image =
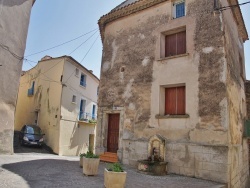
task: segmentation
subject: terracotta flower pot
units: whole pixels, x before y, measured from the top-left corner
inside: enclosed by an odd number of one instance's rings
[[[82,158],[83,160],[83,174],[86,175],[96,175],[98,174],[98,170],[100,159],[98,158],[88,158],[84,157]]]
[[[105,167],[104,174],[104,184],[106,188],[123,188],[125,187],[127,172],[123,171],[125,172],[118,172],[108,171]]]

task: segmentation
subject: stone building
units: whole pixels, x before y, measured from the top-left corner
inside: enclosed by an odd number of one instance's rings
[[[30,16],[32,6],[35,0],[1,0],[0,3],[0,70],[0,154],[13,154],[13,144],[14,122],[14,114],[16,103],[18,89],[22,66],[22,60],[26,44],[26,41]]]
[[[60,155],[79,155],[80,153],[87,152],[89,146],[95,147],[94,146],[95,123],[97,111],[97,92],[99,83],[99,79],[94,75],[92,71],[87,69],[70,56],[64,56],[56,58],[45,56],[35,67],[25,72],[21,77],[15,116],[15,130],[20,131],[23,125],[36,125],[40,127],[45,134],[45,138],[44,142],[53,149],[54,152]]]
[[[237,0],[146,0],[127,0],[107,14],[100,18],[99,24],[103,45],[103,54],[101,71],[96,150],[97,153],[110,152],[116,152],[120,160],[125,164],[136,165],[138,160],[147,158],[153,153],[148,150],[149,140],[157,135],[165,139],[164,160],[168,162],[168,173],[172,173],[215,181],[228,184],[229,187],[244,187],[247,183],[247,178],[249,174],[247,139],[243,138],[243,127],[246,114],[244,49],[244,43],[248,38],[240,8],[236,7],[221,11],[217,11],[217,7],[225,7],[238,4]]]

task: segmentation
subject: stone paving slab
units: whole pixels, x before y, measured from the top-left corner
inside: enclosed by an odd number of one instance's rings
[[[79,161],[78,157],[65,157],[49,154],[23,153],[12,155],[0,155],[0,188],[30,188],[36,188],[58,188],[79,188],[103,188],[104,176],[104,168],[109,164],[100,163],[98,176],[84,176],[82,173],[82,168],[79,167]],[[162,176],[163,177],[155,176],[151,176],[138,173],[135,169],[125,166],[125,170],[128,172],[126,184],[126,188],[221,188],[223,186],[213,182],[192,178],[174,175]]]

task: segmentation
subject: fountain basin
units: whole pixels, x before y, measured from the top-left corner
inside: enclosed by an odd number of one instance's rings
[[[138,170],[141,174],[142,173],[150,175],[162,176],[166,175],[167,171],[167,162],[152,161],[146,160],[139,160],[138,163]]]

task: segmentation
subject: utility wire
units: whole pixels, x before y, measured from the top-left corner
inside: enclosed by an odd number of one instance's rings
[[[215,8],[215,10],[222,11],[227,10],[232,8],[237,7],[248,4],[250,3],[250,1],[243,3],[234,5],[221,7],[219,8]]]
[[[34,68],[38,71],[37,72],[41,74],[47,78],[54,82],[60,83],[61,85],[61,82],[57,81],[56,81],[52,79],[43,73],[39,71],[41,70],[38,70],[36,66],[34,67],[32,68]],[[29,63],[29,60],[25,60],[31,65],[31,66],[33,65]]]
[[[70,55],[83,45],[85,43],[95,35],[97,31],[93,34],[87,39],[83,42],[76,48],[70,53],[68,54]],[[47,72],[53,68],[61,62],[64,60],[62,59],[60,60],[54,65],[42,73],[40,74],[43,74]],[[37,63],[35,62],[25,58],[25,60],[28,60],[26,61]]]
[[[98,28],[95,29],[90,31],[75,38],[60,44],[49,48],[35,53],[30,54],[24,57],[27,57],[42,53],[43,52],[56,48],[71,42],[76,40],[90,33],[92,33],[92,32],[97,30]]]
[[[15,58],[19,60],[23,60],[23,57],[20,56],[11,51],[9,47],[1,43],[0,42],[0,47],[7,51]]]
[[[99,36],[100,35],[98,35],[93,43],[90,48],[87,52],[83,58],[80,62],[81,64],[82,62],[88,54],[94,45],[97,40]]]
[[[85,98],[95,103],[97,102],[95,101],[94,100],[89,98],[82,94],[83,93],[79,91],[70,85],[67,85],[67,87],[69,87],[71,91],[75,92],[79,94]]]
[[[95,40],[92,44],[91,46],[83,58],[80,63],[83,61],[90,51],[97,40],[99,36],[97,36]],[[65,82],[65,85],[67,83],[70,78],[71,78],[75,71],[75,69],[67,79]]]
[[[94,36],[97,32],[98,31],[94,32],[95,33],[91,35],[87,40],[82,43],[69,54],[70,55],[76,51],[78,49],[86,42],[91,38],[93,37],[91,36]]]

